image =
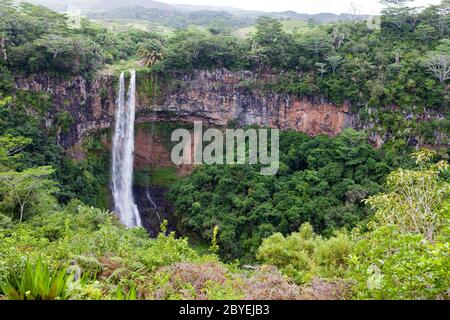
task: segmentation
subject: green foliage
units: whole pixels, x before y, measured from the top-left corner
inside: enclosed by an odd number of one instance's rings
[[[39,167],[25,170],[21,172],[12,171],[0,172],[0,194],[1,200],[0,205],[4,211],[10,211],[13,217],[22,222],[24,218],[33,214],[47,212],[54,210],[56,206],[56,199],[52,196],[57,190],[54,181],[47,178],[55,171],[50,167]]]
[[[224,11],[206,10],[187,11],[162,8],[155,7],[151,8],[140,6],[127,6],[108,10],[101,12],[90,12],[87,17],[108,21],[119,21],[118,23],[128,22],[131,24],[142,23],[143,25],[153,29],[157,26],[163,26],[167,28],[185,29],[193,25],[211,29],[217,32],[250,25],[254,20],[247,17],[240,17]],[[138,19],[129,19],[132,17],[138,17]]]
[[[431,244],[419,234],[403,233],[395,226],[383,226],[372,231],[359,241],[355,249],[355,254],[351,256],[350,263],[353,278],[358,282],[357,298],[405,300],[403,299],[448,299],[449,268],[450,264],[448,253],[449,249],[448,238],[443,238]]]
[[[355,238],[358,242],[350,260],[352,272],[352,277],[358,281],[358,298],[393,299],[448,299],[448,291],[450,259],[448,255],[449,249],[450,205],[449,190],[450,184],[445,175],[448,166],[444,161],[434,165],[428,164],[432,153],[423,151],[415,155],[420,168],[406,172],[401,169],[390,174],[388,178],[389,193],[380,194],[369,199],[368,203],[376,210],[374,220],[369,226],[369,232],[365,234],[355,233]]]
[[[66,203],[72,199],[77,198],[90,205],[105,209],[108,209],[108,194],[107,187],[109,180],[110,157],[105,147],[99,140],[104,136],[100,133],[84,140],[80,151],[86,156],[81,160],[74,160],[67,156],[61,154],[58,160],[57,165],[56,177],[60,186],[60,190],[58,193],[58,198],[61,202]]]
[[[103,265],[93,256],[77,256],[73,257],[76,266],[80,267],[82,272],[87,275],[91,278],[95,278],[97,274],[101,272],[103,269]]]
[[[197,168],[192,175],[174,184],[169,193],[177,214],[185,226],[209,243],[214,226],[218,226],[221,231],[217,238],[222,256],[228,258],[240,258],[252,260],[262,239],[276,232],[284,234],[296,231],[304,222],[310,222],[318,233],[330,235],[336,229],[344,227],[349,228],[366,219],[367,211],[360,201],[380,191],[382,182],[389,171],[390,165],[383,157],[382,151],[373,148],[365,142],[366,136],[362,133],[351,130],[346,130],[336,138],[321,136],[314,138],[295,132],[280,132],[280,170],[277,176],[260,176],[258,166],[225,166],[214,165]]]
[[[261,17],[255,21],[254,32],[248,37],[242,38],[228,31],[223,20],[223,13],[192,13],[209,29],[188,27],[186,17],[175,23],[178,27],[185,26],[170,35],[158,34],[130,28],[112,31],[82,18],[80,28],[71,28],[66,17],[43,8],[25,4],[19,9],[7,4],[1,5],[5,14],[0,25],[0,31],[4,56],[0,61],[1,74],[0,89],[5,90],[11,87],[11,73],[25,72],[29,73],[50,72],[56,75],[90,74],[107,64],[113,64],[117,67],[124,67],[124,61],[132,61],[135,66],[138,59],[147,71],[151,70],[156,74],[167,75],[177,71],[187,72],[197,69],[225,68],[235,70],[250,70],[261,74],[265,80],[257,86],[269,91],[292,94],[316,99],[321,98],[337,104],[350,103],[352,111],[364,113],[370,108],[369,115],[365,120],[370,132],[387,138],[393,137],[414,143],[417,138],[433,143],[437,141],[436,134],[446,132],[445,124],[448,120],[447,106],[450,100],[447,87],[449,58],[448,43],[450,37],[448,23],[448,0],[417,12],[406,6],[385,10],[382,19],[382,32],[370,30],[364,22],[344,22],[319,26],[311,25],[303,27],[301,32],[286,33],[282,25],[293,21],[282,21],[267,17]],[[421,115],[430,111],[434,116],[429,119]],[[118,70],[109,65],[105,70]],[[220,19],[211,25],[210,19]],[[443,134],[444,143],[450,138]],[[126,13],[117,10],[119,16]]]
[[[154,39],[150,39],[152,40],[148,40],[142,44],[140,46],[137,52],[141,59],[143,66],[147,67],[151,67],[157,62],[163,59],[163,55],[162,50],[163,50],[163,46],[160,40]]]
[[[118,286],[116,292],[116,300],[137,300],[136,295],[136,288],[133,286],[128,292],[124,292],[122,287]]]
[[[219,250],[219,247],[217,243],[217,235],[219,230],[218,226],[215,226],[213,230],[213,233],[211,242],[211,246],[209,247],[209,251],[213,254],[217,254]]]
[[[20,157],[20,152],[28,145],[33,141],[28,138],[19,137],[15,137],[10,134],[6,134],[8,135],[0,136],[0,165],[3,166],[10,167],[14,166],[14,160]]]
[[[376,219],[382,225],[397,225],[401,231],[421,234],[425,238],[432,242],[442,229],[449,217],[442,214],[441,208],[445,201],[450,199],[450,183],[441,177],[449,168],[447,161],[441,161],[436,164],[430,165],[429,162],[435,153],[424,150],[414,155],[422,170],[406,170],[400,169],[390,174],[387,179],[387,183],[390,193],[377,195],[369,198],[365,201],[376,210]]]
[[[425,67],[428,71],[442,83],[446,83],[445,82],[450,79],[450,39],[443,39],[439,41],[439,44],[434,51],[428,52],[426,57],[423,61]]]
[[[156,239],[150,243],[146,250],[142,252],[140,259],[150,271],[153,271],[160,267],[173,264],[179,262],[194,260],[197,256],[196,252],[188,245],[188,240],[184,238],[180,239],[175,239],[175,233],[172,232],[167,236],[162,233],[160,233]]]
[[[200,258],[190,247],[186,239],[176,239],[174,234],[166,235],[160,234],[157,239],[150,239],[146,231],[140,228],[127,230],[108,212],[88,207],[77,201],[73,201],[63,211],[51,214],[40,214],[21,224],[2,224],[0,231],[0,282],[6,284],[3,288],[6,299],[23,297],[24,292],[31,291],[34,295],[24,298],[31,299],[57,298],[62,299],[72,298],[77,299],[136,299],[140,290],[147,290],[146,287],[138,287],[135,285],[144,278],[147,283],[152,281],[151,274],[160,268],[179,262],[190,262]],[[31,288],[32,284],[42,292],[41,296],[35,295]],[[43,295],[46,292],[54,293],[57,287],[58,291],[54,296]],[[72,282],[73,275],[81,281]],[[71,283],[67,286],[61,286],[66,281]],[[60,267],[71,264],[69,268]],[[72,275],[68,274],[67,270],[71,271]],[[100,285],[96,280],[101,279]],[[111,274],[107,278],[104,274]]]
[[[0,282],[2,299],[127,299],[161,298],[238,299],[248,297],[248,271],[219,263],[217,253],[227,259],[237,258],[274,265],[297,283],[308,285],[313,278],[342,278],[356,283],[356,299],[448,299],[449,268],[449,224],[450,212],[448,163],[433,162],[429,151],[416,154],[416,165],[405,159],[411,144],[447,145],[450,125],[448,82],[449,49],[448,0],[419,12],[405,6],[406,1],[385,1],[388,5],[382,16],[382,32],[369,30],[364,22],[343,23],[318,26],[310,24],[299,31],[288,33],[282,27],[288,23],[265,17],[257,20],[254,33],[243,39],[234,35],[221,19],[230,18],[218,12],[216,24],[211,24],[211,13],[196,13],[175,23],[185,26],[192,20],[210,28],[185,28],[167,36],[134,29],[123,32],[107,29],[82,18],[80,28],[71,28],[67,16],[29,4],[11,5],[11,1],[0,1]],[[76,152],[83,155],[82,160],[69,159],[58,142],[61,134],[68,133],[74,120],[67,110],[56,110],[52,129],[45,121],[54,108],[50,94],[14,89],[14,77],[44,72],[58,78],[81,75],[89,78],[108,63],[107,72],[136,64],[139,58],[142,64],[138,90],[153,102],[180,86],[167,75],[199,69],[223,68],[256,72],[258,81],[244,81],[238,85],[243,90],[263,90],[341,104],[349,103],[352,112],[358,113],[371,138],[388,140],[381,150],[368,145],[366,134],[349,129],[334,138],[320,136],[312,138],[296,132],[282,132],[280,144],[280,169],[276,177],[259,176],[259,166],[201,166],[189,177],[178,182],[174,168],[153,168],[136,173],[136,183],[146,185],[149,180],[159,186],[173,185],[170,194],[180,223],[202,243],[210,242],[209,255],[204,256],[191,248],[186,238],[176,238],[174,233],[167,234],[167,222],[156,239],[150,239],[143,228],[126,230],[112,214],[83,204],[106,208],[109,160],[101,141],[108,132],[89,137]],[[261,276],[250,288],[270,288],[282,282],[278,277],[266,283]],[[152,133],[170,132],[173,127],[151,125]],[[299,287],[283,284],[295,298]],[[356,227],[351,238],[346,230]]]
[[[223,283],[219,284],[210,280],[207,281],[204,289],[203,290],[208,300],[240,300],[244,299],[244,295],[242,291],[237,287],[235,282],[228,280]]]
[[[100,142],[101,135],[92,136],[84,142],[81,152],[85,154],[85,159],[79,161],[71,160],[62,147],[56,143],[58,131],[46,126],[46,114],[51,106],[51,102],[48,96],[44,94],[18,90],[14,100],[4,99],[4,104],[0,109],[0,156],[1,166],[6,166],[21,172],[27,169],[51,165],[55,170],[51,177],[57,182],[58,190],[55,194],[59,201],[66,203],[74,198],[78,198],[91,205],[106,207],[106,202],[104,194],[104,189],[108,182],[109,157]],[[73,120],[71,115],[66,111],[61,111],[56,116],[56,126],[67,132]]]
[[[56,118],[56,122],[57,124],[61,129],[63,133],[67,133],[70,129],[70,127],[74,121],[72,116],[71,115],[68,111],[64,111],[62,112],[57,114]]]
[[[215,67],[223,67],[231,69],[235,68],[238,62],[239,46],[238,39],[228,34],[221,34],[213,35],[207,32],[194,28],[190,28],[185,30],[177,30],[173,36],[169,38],[164,55],[165,59],[162,61],[163,69],[172,70],[191,70],[195,68],[199,69],[203,69]]]
[[[260,17],[256,23],[256,32],[253,39],[256,45],[256,47],[250,53],[254,58],[259,67],[263,68],[268,65],[279,68],[288,66],[290,57],[289,52],[289,42],[292,40],[289,35],[283,32],[281,22],[275,19],[267,17]]]
[[[339,105],[349,102],[354,112],[366,112],[365,108],[370,107],[369,116],[366,120],[371,133],[412,141],[425,138],[432,143],[436,142],[435,132],[442,132],[448,140],[445,128],[435,128],[430,132],[430,121],[422,114],[431,113],[434,120],[438,114],[444,114],[447,119],[435,120],[440,123],[448,120],[448,105],[450,101],[447,84],[449,77],[449,52],[448,3],[443,2],[440,6],[432,6],[418,13],[405,6],[399,12],[387,10],[382,18],[382,32],[371,31],[364,22],[346,22],[321,26],[310,26],[301,32],[289,33],[283,30],[281,21],[267,17],[261,17],[256,21],[254,33],[244,39],[228,34],[209,32],[192,28],[176,32],[164,45],[164,60],[155,64],[154,69],[166,73],[170,71],[190,71],[194,69],[211,69],[223,67],[234,70],[252,70],[265,80],[254,84],[255,88],[262,89],[269,92],[286,93],[313,99],[321,98]]]
[[[14,276],[6,282],[1,284],[1,290],[8,300],[67,300],[72,296],[71,289],[73,281],[73,275],[68,273],[66,268],[58,269],[54,271],[50,271],[50,266],[44,262],[40,257],[34,264],[29,261],[26,262],[23,270],[21,270]]]
[[[327,239],[321,237],[314,234],[313,229],[309,223],[302,225],[299,231],[291,234],[287,238],[279,233],[273,235],[264,240],[262,244],[258,249],[257,258],[261,263],[277,266],[282,272],[299,283],[306,283],[314,277],[319,276],[327,278],[338,277],[344,277],[347,271],[347,259],[353,249],[354,244],[346,234],[342,233]]]
[[[165,187],[169,186],[178,180],[178,178],[176,175],[176,168],[172,167],[151,167],[140,170],[134,172],[134,180],[133,180],[136,185],[142,186],[146,186],[150,185],[155,186]]]
[[[414,170],[408,170],[408,175],[401,169],[392,172],[387,179],[388,191],[371,197],[366,201],[376,210],[375,218],[366,226],[354,229],[351,237],[342,233],[327,239],[315,235],[310,224],[303,225],[299,231],[286,237],[278,233],[264,240],[258,251],[257,258],[263,263],[278,266],[282,272],[300,283],[308,282],[312,277],[336,277],[345,279],[356,285],[353,291],[357,299],[448,299],[449,268],[450,264],[448,243],[450,214],[449,187],[446,162],[442,161],[434,164],[430,162],[436,154],[425,149],[413,155],[418,167]]]
[[[0,64],[4,64],[15,70],[30,73],[49,72],[61,75],[89,75],[102,67],[106,63],[112,63],[135,56],[138,43],[154,38],[154,35],[137,30],[128,30],[128,34],[112,32],[105,28],[84,19],[81,20],[79,29],[70,26],[69,18],[65,15],[54,12],[46,8],[25,3],[15,6],[3,2],[0,6],[2,14],[2,19],[0,23],[0,36],[2,47]]]

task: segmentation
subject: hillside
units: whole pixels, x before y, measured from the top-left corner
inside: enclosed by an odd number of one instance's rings
[[[114,10],[119,8],[128,7],[138,6],[143,7],[149,9],[156,9],[170,11],[174,11],[174,7],[170,5],[155,1],[149,0],[127,0],[126,2],[118,0],[48,0],[32,0],[27,2],[45,6],[51,9],[58,11],[63,12],[70,8],[78,9],[85,13],[93,11],[101,11]]]
[[[308,14],[302,14],[292,11],[276,12],[249,11],[226,7],[179,5],[170,5],[163,3],[149,0],[113,1],[100,0],[92,1],[85,1],[81,0],[75,1],[64,0],[60,1],[44,0],[33,0],[29,2],[45,6],[60,12],[79,12],[92,19],[107,21],[126,21],[131,23],[134,21],[151,23],[173,28],[185,28],[191,25],[202,26],[207,26],[220,24],[229,26],[235,28],[239,28],[252,25],[259,16],[268,16],[284,20],[297,20],[306,22],[311,21],[321,24],[355,19],[362,20],[367,18],[367,16],[352,16],[348,14],[337,15],[332,13]]]
[[[254,21],[248,19],[244,17],[237,17],[225,11],[194,11],[186,13],[170,9],[149,8],[138,6],[128,6],[121,8],[105,11],[90,13],[86,14],[89,18],[102,21],[109,21],[111,22],[124,20],[133,22],[134,21],[144,21],[167,27],[176,28],[186,28],[193,25],[200,26],[226,25],[231,27],[238,28],[251,25]]]

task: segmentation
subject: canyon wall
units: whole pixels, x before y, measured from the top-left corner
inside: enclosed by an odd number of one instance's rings
[[[149,88],[145,88],[145,84],[140,84],[138,75],[137,114],[136,121],[142,123],[157,121],[184,121],[189,122],[200,120],[214,126],[225,126],[231,122],[242,125],[257,125],[283,129],[292,129],[312,135],[325,134],[334,136],[346,128],[357,126],[357,118],[349,112],[349,106],[336,106],[321,100],[301,99],[293,96],[278,94],[260,89],[253,89],[248,84],[258,80],[256,75],[250,72],[232,72],[225,70],[195,71],[189,74],[174,75],[170,81],[171,85],[162,82],[158,84],[158,79],[148,80]],[[114,121],[117,79],[112,76],[98,76],[90,81],[80,77],[68,79],[55,79],[47,75],[37,75],[29,78],[19,77],[15,79],[15,90],[28,90],[47,93],[52,99],[53,107],[48,115],[48,125],[53,125],[57,112],[68,111],[74,119],[69,131],[60,133],[60,143],[65,147],[71,147],[88,134],[100,129],[109,128]],[[152,86],[159,89],[154,94],[150,91]]]

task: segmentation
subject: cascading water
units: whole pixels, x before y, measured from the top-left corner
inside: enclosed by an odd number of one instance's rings
[[[158,207],[156,203],[153,199],[151,195],[149,190],[146,190],[146,196],[152,207],[154,208],[155,212],[156,215],[160,224],[162,223],[161,216],[160,216]]]
[[[138,209],[134,201],[132,185],[133,175],[134,141],[135,102],[136,77],[135,70],[131,70],[131,75],[127,98],[125,102],[125,76],[123,72],[120,74],[119,95],[117,101],[117,108],[115,118],[115,130],[113,138],[112,161],[112,192],[114,200],[115,211],[118,215],[121,222],[128,228],[130,228],[142,225]]]

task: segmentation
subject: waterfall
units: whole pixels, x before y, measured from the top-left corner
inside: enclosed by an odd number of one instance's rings
[[[155,210],[155,212],[160,224],[162,223],[161,217],[159,213],[157,204],[156,203],[151,196],[149,190],[146,191],[146,196],[152,206]]]
[[[134,140],[135,102],[136,77],[135,70],[131,70],[131,75],[127,98],[125,102],[125,77],[123,71],[120,76],[119,93],[117,101],[117,108],[115,116],[115,129],[113,138],[112,161],[112,192],[114,200],[115,211],[118,215],[121,222],[128,228],[130,228],[142,225],[139,213],[136,205],[134,201],[132,185],[133,179]]]

